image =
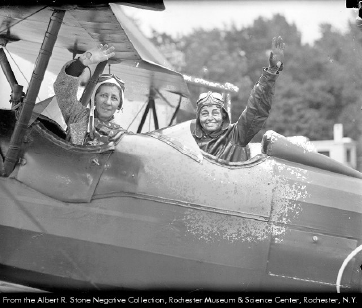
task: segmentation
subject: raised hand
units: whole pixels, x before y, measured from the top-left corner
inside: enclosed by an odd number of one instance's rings
[[[272,40],[272,50],[270,54],[269,61],[269,66],[272,67],[277,67],[280,71],[282,66],[284,58],[284,53],[285,43],[283,43],[283,40],[281,36],[277,37],[279,38],[274,37]]]
[[[80,59],[84,65],[89,66],[87,65],[97,64],[101,62],[106,61],[115,55],[114,49],[116,49],[112,46],[110,47],[106,44],[100,44],[96,47],[86,51],[85,53],[80,56]]]

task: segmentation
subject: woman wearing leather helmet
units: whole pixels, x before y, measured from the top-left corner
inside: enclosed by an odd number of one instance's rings
[[[114,140],[115,137],[119,138],[126,130],[114,122],[114,115],[117,110],[121,109],[124,99],[124,92],[125,86],[123,81],[116,76],[111,74],[104,74],[100,75],[94,90],[92,94],[89,107],[85,107],[78,101],[77,96],[78,87],[80,83],[80,77],[85,69],[89,65],[93,65],[107,60],[115,55],[114,48],[107,45],[100,44],[95,48],[89,50],[76,59],[67,62],[60,71],[54,84],[54,89],[58,104],[68,128],[67,131],[67,137],[73,144],[80,145],[102,145]]]
[[[224,100],[221,94],[209,92],[200,94],[197,104],[196,121],[193,135],[200,149],[218,158],[231,162],[238,162],[248,160],[249,158],[248,144],[256,134],[260,131],[267,119],[271,108],[275,85],[275,82],[283,68],[284,51],[285,45],[280,37],[272,39],[272,49],[269,59],[269,68],[264,68],[261,76],[253,88],[249,97],[247,105],[236,123],[231,124],[228,114],[224,106]]]

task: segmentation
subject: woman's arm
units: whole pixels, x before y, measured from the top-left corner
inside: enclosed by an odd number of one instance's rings
[[[100,44],[96,47],[91,49],[80,55],[78,59],[67,62],[60,71],[54,84],[54,89],[58,104],[67,125],[87,120],[88,113],[88,109],[77,100],[77,95],[79,84],[79,77],[88,65],[97,64],[100,62],[107,60],[115,55],[114,48],[113,46],[109,47],[106,43],[105,45]]]
[[[78,68],[76,67],[79,65],[75,62],[81,62],[78,60],[73,60],[65,64],[58,75],[54,84],[54,91],[57,99],[58,105],[61,111],[65,121],[68,126],[73,123],[77,123],[83,121],[85,121],[88,115],[88,111],[86,107],[81,104],[77,99],[77,95],[79,84],[79,80],[78,76],[67,75],[67,70],[74,74],[74,67]]]
[[[247,106],[239,118],[234,128],[236,130],[234,142],[242,146],[246,146],[251,140],[261,129],[268,118],[274,94],[275,82],[278,77],[279,73],[283,68],[284,52],[285,44],[280,36],[277,38],[273,38],[272,43],[272,50],[269,59],[269,67],[263,69],[263,72],[259,80],[255,85],[252,90],[248,100]]]

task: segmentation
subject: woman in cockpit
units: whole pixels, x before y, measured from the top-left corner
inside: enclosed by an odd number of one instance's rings
[[[269,59],[269,67],[263,69],[263,72],[258,82],[251,91],[247,106],[236,123],[231,124],[228,113],[224,107],[224,101],[221,94],[209,92],[200,94],[197,104],[197,108],[195,126],[192,133],[200,149],[220,159],[226,160],[230,162],[238,162],[250,159],[247,145],[251,140],[260,130],[268,118],[274,93],[275,83],[280,71],[283,69],[284,48],[285,44],[280,36],[272,40],[272,50]]]
[[[80,77],[85,69],[90,65],[94,65],[107,60],[115,55],[114,48],[107,45],[100,44],[95,48],[89,50],[76,59],[70,61],[65,64],[58,75],[54,85],[54,89],[57,101],[67,126],[67,139],[77,145],[102,145],[119,138],[126,130],[114,122],[114,115],[117,110],[121,109],[124,99],[124,92],[125,86],[123,81],[116,76],[111,74],[103,74],[99,77],[91,98],[90,107],[83,106],[77,99],[77,93],[80,82]]]

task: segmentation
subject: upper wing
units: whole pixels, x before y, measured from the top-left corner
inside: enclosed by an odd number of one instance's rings
[[[55,8],[66,10],[62,25],[48,65],[47,70],[56,75],[64,63],[100,43],[106,43],[115,47],[116,55],[109,61],[110,65],[105,68],[106,72],[111,71],[126,82],[126,97],[132,100],[146,100],[152,88],[167,96],[166,99],[160,99],[155,103],[169,103],[175,108],[179,101],[179,97],[189,97],[187,85],[182,75],[169,68],[156,62],[160,60],[145,51],[150,48],[144,46],[145,42],[137,38],[137,31],[129,26],[127,32],[122,25],[123,21],[127,21],[118,4],[108,4],[110,5],[86,6],[70,5],[58,7],[42,6],[12,6],[0,8],[0,44],[4,45],[9,52],[27,60],[31,63],[35,63],[51,16]],[[148,6],[152,9],[160,8],[160,0]],[[41,87],[51,87],[53,84],[46,84],[47,80]],[[132,1],[127,1],[121,4],[132,5]],[[140,7],[142,1],[133,1]],[[143,2],[148,5],[148,1]]]

